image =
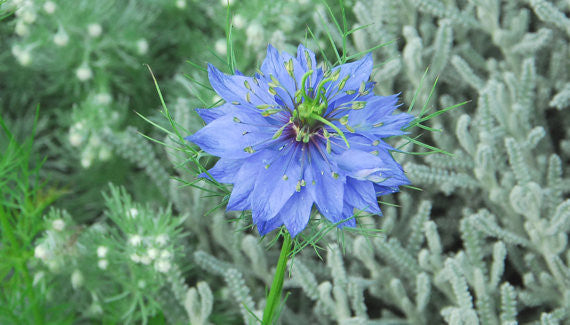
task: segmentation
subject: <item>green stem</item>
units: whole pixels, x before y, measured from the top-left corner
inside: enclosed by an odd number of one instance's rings
[[[271,324],[274,319],[276,310],[280,302],[282,293],[284,277],[289,253],[291,252],[292,241],[289,233],[285,233],[283,243],[276,270],[270,290],[269,294],[264,311],[263,316],[263,325],[267,325]]]

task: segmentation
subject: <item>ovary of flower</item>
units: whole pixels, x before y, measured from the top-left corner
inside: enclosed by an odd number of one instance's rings
[[[159,259],[161,260],[156,261],[155,263],[155,267],[159,272],[164,273],[168,272],[171,268],[171,263],[167,260]]]
[[[65,227],[65,222],[61,219],[56,219],[52,221],[52,226],[54,230],[58,231],[62,231]]]
[[[178,9],[182,9],[186,8],[186,1],[184,0],[177,0],[175,4]]]
[[[82,274],[81,271],[76,269],[72,274],[71,277],[71,283],[74,290],[76,290],[82,286],[84,282],[84,279]]]
[[[87,64],[88,63],[83,63],[80,67],[76,69],[75,74],[76,72],[76,77],[81,81],[86,81],[92,78],[93,74],[92,70],[91,69]]]
[[[41,244],[37,246],[36,246],[34,251],[34,255],[35,257],[44,261],[45,261],[51,256],[51,252],[43,245]]]
[[[245,18],[241,15],[240,14],[236,14],[233,19],[232,21],[233,25],[236,29],[240,29],[246,26],[246,22]]]
[[[100,258],[105,258],[108,252],[108,247],[104,246],[98,246],[97,249],[97,256]]]
[[[139,55],[143,55],[147,53],[148,51],[148,47],[149,47],[148,43],[146,39],[139,39],[136,43],[137,51]]]
[[[164,234],[159,234],[155,239],[155,243],[159,245],[161,247],[167,244],[169,237],[168,239],[168,235]]]
[[[102,27],[101,25],[96,23],[92,23],[87,26],[88,30],[88,33],[90,36],[95,38],[100,36],[102,33]]]
[[[129,239],[129,244],[133,246],[139,246],[142,242],[142,237],[139,235],[131,235]]]
[[[130,208],[128,214],[129,217],[133,219],[134,219],[138,216],[139,212],[136,208]]]
[[[226,55],[227,49],[227,40],[225,39],[218,39],[215,44],[215,49],[218,54],[222,55]]]
[[[53,42],[58,46],[62,47],[68,44],[69,40],[69,36],[68,35],[63,29],[64,28],[60,28],[53,38]]]
[[[55,3],[51,1],[46,1],[43,6],[43,10],[48,14],[50,15],[54,13],[56,9],[56,5]]]
[[[109,263],[108,262],[106,259],[100,259],[98,262],[98,267],[102,270],[106,270],[108,266]]]

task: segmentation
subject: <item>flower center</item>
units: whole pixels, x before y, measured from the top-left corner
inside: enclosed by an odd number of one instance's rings
[[[337,134],[343,138],[349,148],[348,142],[341,130],[324,116],[328,105],[326,94],[327,90],[323,87],[327,82],[336,81],[340,75],[340,70],[336,70],[332,75],[326,76],[319,82],[315,90],[307,88],[306,83],[307,79],[313,74],[313,70],[310,70],[304,74],[302,79],[301,88],[296,91],[295,98],[295,108],[292,115],[291,121],[294,125],[294,129],[296,133],[296,140],[308,143],[312,135],[322,129],[323,133],[327,140],[327,147],[330,146],[329,135],[324,125],[331,127]],[[310,97],[311,90],[314,97]]]

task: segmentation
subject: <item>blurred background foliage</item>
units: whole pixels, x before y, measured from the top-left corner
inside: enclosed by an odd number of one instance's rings
[[[188,157],[149,140],[147,136],[176,147],[176,142],[137,114],[168,128],[147,64],[157,78],[173,119],[191,134],[204,124],[192,109],[216,105],[221,101],[210,88],[204,69],[208,61],[229,73],[227,31],[228,4],[231,10],[233,47],[238,69],[249,75],[261,64],[268,43],[293,54],[301,41],[332,65],[343,43],[332,16],[341,17],[341,5],[335,1],[61,0],[0,0],[0,203],[0,324],[87,323],[256,324],[279,251],[234,215],[222,213],[220,191],[206,192],[183,185],[196,181],[184,162]],[[469,100],[470,104],[430,121],[429,127],[444,131],[419,138],[455,155],[397,155],[414,184],[422,188],[382,198],[383,217],[366,217],[361,220],[370,227],[383,229],[383,237],[340,236],[342,246],[331,245],[319,258],[311,248],[296,256],[284,289],[291,293],[280,317],[283,324],[516,324],[568,324],[570,316],[570,252],[566,240],[570,224],[570,130],[569,2],[565,0],[345,0],[344,6],[349,28],[365,27],[347,38],[347,56],[390,43],[374,51],[376,94],[400,93],[406,109],[417,92],[417,102],[433,110]],[[402,141],[393,143],[408,151],[423,151]],[[324,238],[334,243],[339,237],[333,232]]]

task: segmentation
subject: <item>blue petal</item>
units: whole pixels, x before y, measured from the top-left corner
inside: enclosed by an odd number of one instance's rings
[[[278,214],[274,217],[266,221],[259,221],[257,224],[258,232],[263,236],[272,231],[280,227],[283,223],[282,216],[281,214]]]
[[[349,202],[345,201],[344,203],[343,210],[343,220],[347,220],[337,226],[338,228],[349,227],[356,227],[356,218],[352,216],[354,216],[354,206],[352,206]]]
[[[388,96],[374,96],[369,99],[363,109],[351,111],[348,115],[349,118],[348,123],[351,127],[356,128],[362,127],[363,128],[368,128],[375,124],[384,122],[383,119],[387,116],[391,115],[392,113],[399,105],[397,105],[398,99],[398,94]]]
[[[253,79],[251,78],[238,75],[227,75],[218,70],[214,65],[208,63],[208,75],[210,83],[212,87],[220,97],[222,97],[226,102],[230,103],[235,102],[242,103],[246,102],[246,95],[248,91],[244,82],[253,83]]]
[[[300,154],[295,145],[286,147],[282,152],[275,151],[273,159],[266,168],[262,168],[257,177],[254,189],[250,197],[252,209],[252,216],[255,223],[262,220],[268,220],[272,218],[279,212],[286,202],[295,192],[297,184],[301,177]]]
[[[363,82],[366,84],[372,72],[373,64],[371,53],[359,60],[354,62],[344,64],[332,69],[331,74],[340,69],[338,80],[331,83],[332,87],[329,89],[333,90],[329,93],[335,94],[332,96],[327,96],[329,103],[338,96],[343,95],[345,90],[353,90],[357,91]],[[336,90],[345,77],[348,77],[345,82],[343,90],[337,93]]]
[[[345,176],[335,165],[334,161],[325,161],[326,155],[323,148],[317,149],[316,146],[311,147],[309,164],[305,170],[306,187],[312,194],[319,210],[323,216],[335,224],[342,219],[343,200]],[[333,177],[333,172],[337,173],[338,177]]]
[[[270,140],[277,128],[267,122],[269,121],[256,114],[249,114],[244,111],[235,111],[230,115],[226,115],[215,120],[208,124],[193,135],[186,138],[188,140],[198,145],[205,151],[216,156],[233,159],[240,159],[249,157],[251,153],[247,152],[246,148],[252,147],[256,150],[260,150],[262,147],[257,145],[266,140]]]
[[[372,174],[380,172],[382,169],[382,160],[373,154],[354,149],[350,149],[345,151],[340,155],[335,157],[335,160],[339,168],[343,169],[350,176],[360,180],[365,180]]]
[[[221,183],[233,183],[237,172],[244,163],[244,159],[237,159],[239,160],[220,158],[215,166],[211,168],[208,172],[215,180]],[[208,178],[207,173],[203,173],[198,176]]]
[[[399,188],[397,187],[393,187],[385,186],[377,184],[374,184],[375,193],[377,196],[381,196],[394,193],[399,192]]]
[[[273,155],[270,151],[267,150],[260,152],[245,160],[237,172],[234,179],[232,192],[227,207],[227,211],[238,211],[251,209],[250,201],[249,198],[254,188],[258,175],[267,163],[268,159]]]
[[[360,210],[366,211],[371,213],[380,214],[380,209],[377,201],[377,197],[375,192],[373,183],[369,181],[361,181],[347,176],[347,182],[344,191],[344,197],[345,205],[347,201],[354,207]]]
[[[297,52],[297,60],[301,66],[305,71],[306,72],[310,70],[314,70],[317,68],[317,64],[314,53],[303,45],[304,44],[300,44],[298,47]],[[308,58],[310,60],[307,60],[307,56]]]
[[[300,192],[295,192],[285,204],[279,214],[282,218],[287,229],[293,238],[298,234],[304,230],[309,220],[311,213],[311,209],[313,204],[313,200],[307,189],[302,188]]]
[[[237,108],[233,105],[229,103],[226,103],[220,106],[208,109],[195,109],[195,110],[203,120],[206,124],[207,124],[214,120],[232,112],[236,110]]]
[[[268,45],[267,51],[267,55],[260,69],[264,76],[266,82],[272,82],[271,75],[278,81],[281,86],[273,87],[277,94],[277,97],[281,99],[287,107],[292,108],[294,107],[292,96],[294,96],[296,90],[295,81],[289,74],[286,69],[285,64],[288,60],[292,58],[289,54],[285,53],[282,55],[279,54],[278,50],[271,45]]]

